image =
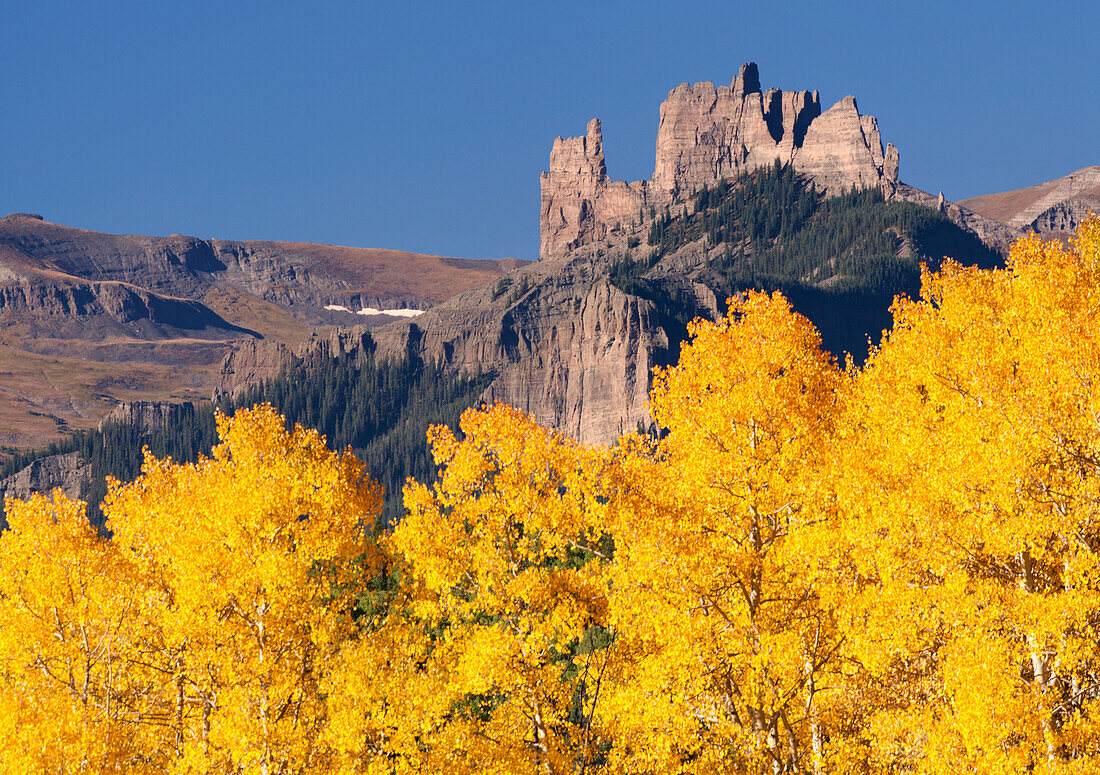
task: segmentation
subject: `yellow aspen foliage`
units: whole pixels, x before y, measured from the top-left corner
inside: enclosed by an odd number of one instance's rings
[[[130,485],[112,484],[105,508],[113,539],[100,538],[84,517],[84,505],[60,496],[7,504],[11,529],[0,538],[0,748],[4,772],[279,773],[325,771],[331,751],[325,739],[326,703],[320,689],[341,641],[352,632],[351,582],[372,572],[377,558],[364,533],[380,508],[380,491],[350,453],[333,454],[314,431],[285,432],[283,419],[267,406],[217,419],[222,442],[209,458],[187,467],[147,456],[141,476]]]
[[[836,482],[841,506],[869,537],[859,563],[868,582],[862,606],[864,627],[851,632],[865,663],[895,690],[896,705],[883,705],[869,727],[880,763],[919,772],[1100,772],[1100,351],[1100,221],[1090,219],[1069,246],[1031,236],[1014,245],[1006,271],[983,272],[947,263],[938,274],[925,273],[921,300],[898,300],[893,330],[856,379]]]
[[[486,411],[468,411],[462,416],[462,441],[445,428],[434,428],[430,434],[440,476],[433,488],[411,483],[405,490],[407,515],[391,536],[394,553],[403,560],[410,615],[432,631],[432,641],[417,680],[430,687],[434,700],[405,722],[419,731],[419,749],[409,760],[426,771],[502,773],[595,771],[604,741],[599,722],[601,678],[611,657],[606,630],[606,586],[601,570],[609,558],[610,544],[605,538],[608,499],[604,484],[605,452],[584,447],[542,427],[517,410],[501,405]]]
[[[844,639],[821,588],[818,558],[830,548],[821,541],[833,504],[820,487],[843,374],[821,349],[819,336],[807,319],[793,313],[784,297],[752,293],[739,301],[732,300],[728,317],[715,323],[696,321],[676,367],[657,374],[652,395],[652,414],[668,432],[655,447],[636,440],[627,444],[623,464],[629,484],[615,533],[617,546],[613,575],[612,617],[630,673],[617,681],[614,699],[615,772],[767,773],[817,771],[843,750],[845,727],[831,718],[837,682],[842,683],[840,651]]]
[[[217,419],[221,441],[210,458],[185,467],[147,457],[141,476],[129,486],[112,485],[104,509],[118,549],[132,557],[153,589],[158,654],[171,665],[172,711],[169,740],[180,760],[175,771],[279,773],[323,769],[327,748],[323,740],[325,703],[319,687],[325,667],[352,626],[349,587],[356,575],[370,570],[371,559],[364,531],[380,508],[381,493],[349,451],[341,456],[328,451],[316,431],[285,432],[283,419],[268,405]]]
[[[142,772],[146,764],[164,766],[167,762],[160,749],[160,738],[146,722],[165,710],[159,705],[161,676],[143,643],[148,633],[143,621],[146,606],[144,585],[133,564],[87,522],[83,503],[71,500],[57,490],[51,498],[35,494],[27,502],[7,501],[9,528],[0,538],[0,772],[59,773]]]

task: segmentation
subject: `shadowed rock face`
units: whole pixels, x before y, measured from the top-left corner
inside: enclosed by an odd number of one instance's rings
[[[590,121],[585,137],[556,139],[551,151],[549,171],[541,174],[541,228],[540,255],[544,258],[604,237],[611,228],[637,219],[652,207],[662,208],[706,185],[773,162],[789,163],[827,190],[881,186],[891,195],[898,184],[899,152],[890,144],[884,150],[875,118],[860,115],[854,97],[848,96],[823,113],[817,92],[761,90],[757,65],[748,62],[729,86],[716,86],[712,83],[682,84],[670,92],[660,109],[653,179],[628,183],[611,180],[607,174],[599,119]]]

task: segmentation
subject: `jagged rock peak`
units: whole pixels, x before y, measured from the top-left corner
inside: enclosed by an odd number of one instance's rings
[[[739,89],[742,94],[760,93],[761,86],[758,68],[755,62],[749,62],[744,64],[740,67],[738,75],[734,80],[730,86],[736,90]]]
[[[670,92],[661,107],[652,180],[624,183],[607,177],[599,120],[593,118],[584,137],[556,139],[551,150],[549,170],[541,176],[542,199],[540,256],[546,257],[604,237],[617,222],[629,221],[652,207],[662,207],[685,197],[701,187],[777,161],[792,164],[826,190],[880,186],[892,195],[898,183],[898,150],[889,144],[884,152],[876,118],[860,114],[854,97],[848,96],[823,113],[817,91],[762,90],[757,65],[745,63],[729,86],[715,86],[712,82],[682,83]]]

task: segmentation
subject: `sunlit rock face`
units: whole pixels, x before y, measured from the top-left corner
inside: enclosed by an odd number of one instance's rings
[[[584,137],[556,139],[551,150],[550,169],[541,176],[541,230],[540,255],[544,258],[604,237],[614,226],[645,218],[650,208],[661,208],[709,184],[776,161],[793,164],[795,169],[813,178],[820,189],[841,191],[854,185],[861,188],[879,186],[892,195],[898,182],[899,160],[896,147],[883,145],[875,117],[860,115],[854,98],[849,95],[823,113],[817,92],[761,89],[757,65],[747,62],[729,86],[716,86],[712,83],[682,84],[670,92],[660,109],[653,179],[629,183],[611,180],[607,173],[600,121],[593,118]]]

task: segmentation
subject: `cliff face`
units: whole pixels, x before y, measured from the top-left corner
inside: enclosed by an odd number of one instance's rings
[[[155,401],[127,401],[120,403],[106,415],[99,425],[101,431],[106,424],[117,423],[136,429],[143,435],[165,430],[193,420],[195,415],[195,406],[192,402],[174,403]]]
[[[81,489],[87,478],[87,466],[77,451],[63,454],[54,455],[37,460],[14,474],[0,481],[0,529],[6,529],[7,522],[4,516],[4,499],[9,498],[25,500],[35,493],[48,493],[57,487],[72,499],[79,498]]]
[[[554,427],[581,441],[607,443],[649,419],[646,410],[650,372],[669,346],[669,339],[650,301],[626,294],[611,284],[591,259],[580,257],[547,265],[553,273],[527,272],[531,287],[523,293],[494,296],[488,291],[473,292],[436,308],[409,326],[421,355],[446,359],[454,368],[470,370],[480,367],[495,376],[481,397],[486,403],[505,402],[530,413],[541,423]]]
[[[440,304],[414,320],[399,322],[372,332],[379,357],[413,354],[425,359],[438,359],[457,371],[482,369],[493,377],[481,398],[485,403],[504,401],[534,415],[539,422],[558,428],[581,441],[607,443],[650,419],[645,408],[652,366],[667,362],[670,337],[652,302],[623,292],[608,281],[605,259],[583,250],[576,255],[524,267],[502,282],[471,291]],[[312,359],[320,353],[357,352],[363,348],[362,335],[346,331],[338,339],[320,340],[293,353],[286,347],[270,342],[251,342],[226,358],[217,392],[233,394],[258,381],[273,378],[290,359]]]
[[[892,195],[898,181],[899,161],[896,147],[883,147],[876,119],[860,115],[854,98],[848,96],[823,113],[817,92],[762,90],[756,65],[748,62],[729,86],[716,86],[712,83],[682,84],[670,92],[660,109],[653,179],[628,183],[611,180],[607,175],[599,119],[590,121],[585,137],[556,139],[550,154],[550,170],[541,176],[541,228],[540,255],[544,258],[604,237],[616,223],[626,223],[651,207],[662,207],[708,184],[778,160],[813,178],[823,190],[880,186]]]

